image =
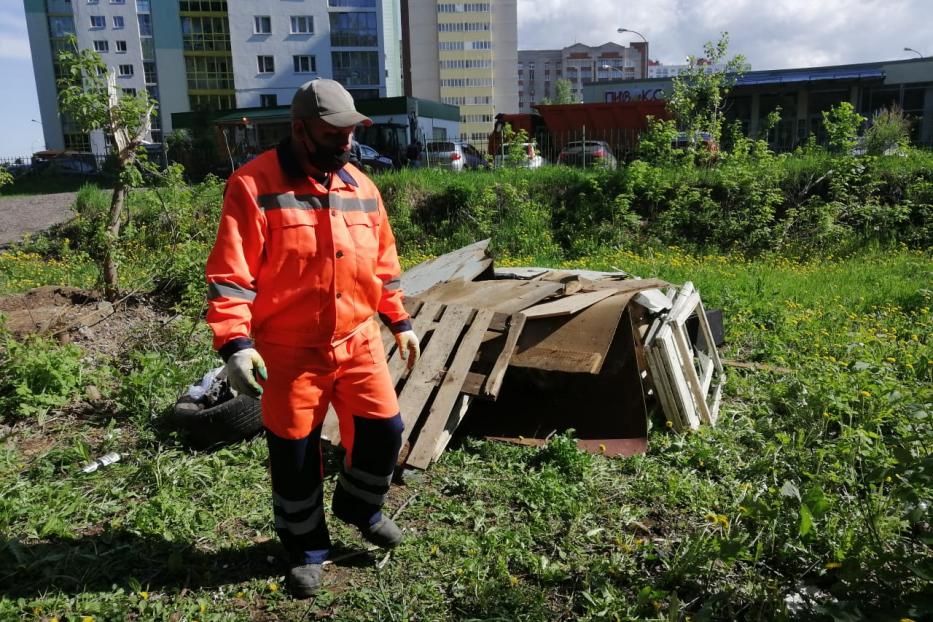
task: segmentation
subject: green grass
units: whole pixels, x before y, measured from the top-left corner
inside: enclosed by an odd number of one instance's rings
[[[70,192],[76,192],[83,186],[89,182],[88,178],[82,175],[40,174],[23,175],[12,184],[0,188],[0,196],[37,195]]]
[[[133,341],[127,354],[94,377],[106,400],[102,406],[43,411],[0,446],[0,619],[281,620],[530,620],[783,619],[785,596],[809,584],[826,595],[815,619],[912,618],[930,616],[930,513],[919,502],[930,499],[930,404],[933,399],[933,335],[930,255],[904,249],[875,250],[803,263],[777,256],[752,259],[667,248],[647,253],[600,251],[565,266],[621,270],[697,285],[708,308],[724,308],[728,341],[723,357],[791,368],[789,373],[730,369],[720,425],[682,436],[655,424],[645,456],[621,460],[580,454],[563,434],[542,451],[466,438],[445,454],[439,464],[391,491],[389,512],[411,499],[399,518],[409,537],[381,569],[378,554],[327,568],[324,591],[313,601],[292,601],[283,591],[281,562],[266,559],[279,553],[271,526],[265,444],[258,439],[208,454],[187,452],[155,425],[183,383],[213,363],[206,329],[182,323]],[[4,292],[43,282],[86,284],[84,269],[60,271],[38,254],[0,255],[18,274],[0,282]],[[86,460],[112,450],[125,454],[124,460],[88,476],[77,471]],[[332,523],[334,540],[353,550],[362,544],[352,530]],[[5,377],[22,368],[28,361],[1,359]],[[500,258],[500,265],[535,264],[541,257]],[[331,466],[340,456],[328,451]]]

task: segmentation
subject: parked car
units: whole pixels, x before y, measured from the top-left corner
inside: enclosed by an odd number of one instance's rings
[[[505,166],[516,166],[522,168],[530,168],[528,169],[540,168],[545,162],[544,158],[538,153],[536,144],[532,142],[522,143],[522,149],[524,153],[524,157],[518,162],[514,163],[509,161],[509,153],[497,153],[494,157],[494,167],[499,168]]]
[[[715,155],[719,153],[719,146],[717,142],[710,133],[704,131],[695,133],[693,138],[691,139],[687,132],[681,131],[677,135],[672,141],[672,147],[680,149],[685,149],[692,144],[696,145],[702,150],[710,154]]]
[[[421,166],[437,167],[457,171],[484,168],[488,167],[485,157],[474,147],[468,143],[458,140],[451,140],[447,141],[428,141],[421,153],[419,160]]]
[[[615,169],[618,163],[608,143],[601,141],[575,141],[566,144],[560,152],[558,158],[558,163],[578,167],[595,167]]]
[[[396,167],[391,159],[381,154],[375,149],[367,145],[358,144],[358,155],[361,168],[368,172],[379,172],[392,170]]]

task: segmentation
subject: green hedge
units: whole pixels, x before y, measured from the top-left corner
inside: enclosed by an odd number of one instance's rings
[[[933,245],[933,153],[914,150],[903,156],[869,157],[834,157],[819,151],[813,153],[735,157],[728,155],[709,167],[684,164],[655,166],[638,160],[616,171],[593,172],[555,166],[534,170],[503,170],[454,174],[433,170],[404,171],[375,177],[390,213],[398,242],[403,251],[431,253],[441,252],[490,236],[498,252],[514,255],[574,257],[600,246],[636,246],[653,242],[748,252],[777,251],[800,253],[845,249],[871,242],[902,243],[921,248]]]

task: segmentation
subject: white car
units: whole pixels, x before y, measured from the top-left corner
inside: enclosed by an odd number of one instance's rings
[[[494,157],[494,164],[495,168],[500,168],[506,166],[516,166],[522,168],[534,169],[539,168],[545,164],[545,159],[537,152],[536,143],[522,143],[522,147],[525,153],[525,157],[519,162],[513,165],[509,160],[508,153],[497,153]]]

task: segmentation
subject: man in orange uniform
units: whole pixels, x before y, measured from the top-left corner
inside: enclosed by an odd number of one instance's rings
[[[388,325],[411,366],[420,354],[419,344],[403,306],[395,241],[376,185],[348,162],[353,127],[372,121],[355,110],[351,95],[336,81],[319,79],[304,84],[293,98],[291,136],[236,171],[227,182],[219,231],[205,270],[210,294],[207,320],[215,334],[214,345],[226,363],[229,382],[236,391],[260,396],[269,452],[276,531],[292,560],[286,581],[294,596],[308,597],[318,590],[330,540],[323,512],[321,426],[329,404],[334,404],[346,453],[333,497],[333,515],[359,528],[364,539],[386,548],[397,546],[403,536],[395,523],[381,512],[401,443],[402,423],[375,315]]]

